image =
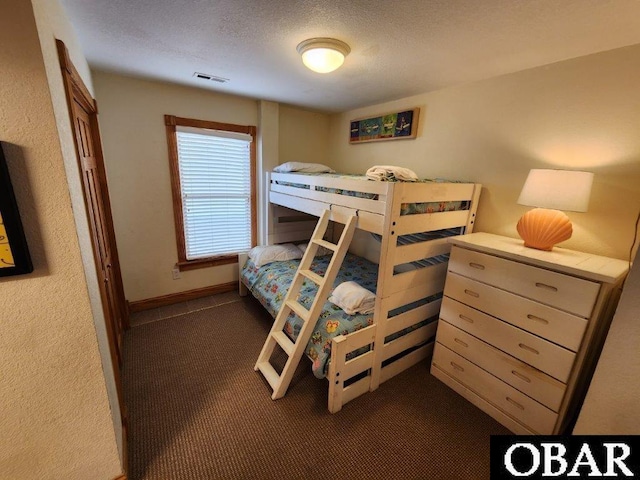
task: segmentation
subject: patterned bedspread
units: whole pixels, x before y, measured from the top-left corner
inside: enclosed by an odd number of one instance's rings
[[[327,301],[306,349],[306,354],[312,359],[314,375],[319,378],[325,378],[327,365],[330,356],[331,340],[336,336],[356,331],[373,323],[373,314],[363,315],[349,315],[340,308]],[[301,260],[294,260],[270,263],[258,269],[249,258],[242,271],[242,281],[275,319]],[[334,285],[350,280],[375,293],[376,287],[378,265],[360,257],[347,253]],[[306,279],[302,287],[298,301],[309,310],[318,287],[312,282]],[[284,331],[295,341],[304,322],[294,314],[290,314]],[[310,270],[323,276],[332,255],[316,256]]]
[[[339,307],[327,300],[306,349],[306,355],[313,360],[312,370],[315,376],[322,379],[326,376],[331,350],[331,340],[338,335],[351,333],[373,324],[373,314],[361,315],[349,315]],[[275,319],[301,260],[278,261],[265,265],[258,269],[249,258],[241,273],[242,281]],[[345,281],[354,281],[372,292],[376,291],[378,265],[348,252],[334,283],[334,287]],[[317,284],[305,279],[298,300],[305,308],[310,309],[317,290]],[[303,324],[302,320],[292,312],[287,321],[285,331],[294,342]],[[324,275],[332,255],[316,256],[311,266],[311,270],[320,275]],[[412,303],[389,312],[390,317],[434,300],[442,296],[438,294]],[[437,319],[433,317],[385,338],[386,342]],[[431,264],[446,261],[448,256],[433,257]],[[358,356],[364,351],[357,351]]]

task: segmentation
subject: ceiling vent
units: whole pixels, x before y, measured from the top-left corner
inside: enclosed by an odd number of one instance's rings
[[[207,80],[216,82],[221,83],[225,83],[229,81],[229,79],[209,74],[197,72],[194,72],[193,76],[199,79]]]

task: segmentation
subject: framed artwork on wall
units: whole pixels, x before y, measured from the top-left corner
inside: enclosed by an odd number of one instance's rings
[[[419,116],[419,108],[413,108],[413,109],[376,116],[368,118],[353,120],[350,123],[350,143],[362,143],[366,142],[415,138],[417,134],[417,127]]]
[[[33,268],[16,201],[1,143],[0,141],[0,277],[24,274],[32,272]]]

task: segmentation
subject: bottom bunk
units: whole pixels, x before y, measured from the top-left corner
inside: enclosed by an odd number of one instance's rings
[[[347,252],[333,287],[337,287],[344,282],[353,282],[370,291],[374,299],[366,313],[349,314],[329,300],[325,304],[304,353],[312,360],[312,369],[315,377],[329,379],[329,409],[332,413],[338,411],[344,403],[376,387],[382,382],[421,360],[428,357],[433,347],[447,256],[443,256],[424,268],[433,269],[432,287],[424,290],[426,296],[401,307],[391,309],[381,325],[374,325],[374,309],[384,307],[381,300],[375,296],[379,265]],[[272,262],[258,267],[252,258],[248,258],[240,273],[241,281],[275,319],[300,263],[299,259]],[[305,280],[297,301],[308,309],[315,296],[317,284]],[[304,320],[292,313],[288,318],[284,331],[291,340],[295,342]],[[311,265],[311,270],[318,275],[324,275],[332,255],[317,255]],[[376,352],[375,341],[377,328],[383,328],[385,333],[383,345],[379,347],[382,352]],[[375,373],[376,381],[370,381]]]

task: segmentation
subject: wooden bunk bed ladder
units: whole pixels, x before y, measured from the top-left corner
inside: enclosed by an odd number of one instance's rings
[[[255,365],[254,369],[261,372],[273,390],[272,399],[276,400],[284,396],[307,345],[324,304],[329,296],[338,272],[341,266],[354,233],[358,217],[354,215],[348,218],[338,243],[334,244],[323,239],[331,218],[331,210],[324,210],[318,222],[282,305]],[[332,258],[323,277],[310,270],[312,261],[320,245],[333,251]],[[317,292],[309,311],[297,301],[299,293],[306,278],[319,286]],[[292,312],[302,319],[304,323],[294,343],[283,331],[288,317]],[[278,374],[270,361],[276,345],[279,345],[288,357],[282,372]]]

